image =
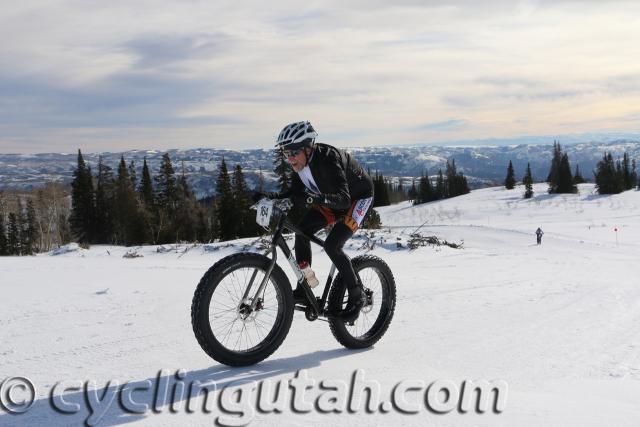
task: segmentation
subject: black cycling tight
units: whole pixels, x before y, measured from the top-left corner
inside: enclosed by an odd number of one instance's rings
[[[325,241],[324,247],[325,251],[344,279],[347,289],[351,289],[355,287],[357,282],[356,275],[350,260],[343,250],[344,245],[348,239],[354,235],[352,231],[343,221],[338,221],[334,225],[331,231]],[[298,227],[307,234],[311,235],[323,228],[327,226],[327,220],[321,212],[315,209],[311,209],[305,214]],[[310,240],[296,234],[295,245],[296,261],[299,263],[305,261],[311,265],[312,257]]]

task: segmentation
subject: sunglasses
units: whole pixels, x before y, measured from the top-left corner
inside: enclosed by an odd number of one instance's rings
[[[282,149],[284,156],[288,158],[297,156],[302,150],[303,152],[303,148],[300,148],[296,149]]]

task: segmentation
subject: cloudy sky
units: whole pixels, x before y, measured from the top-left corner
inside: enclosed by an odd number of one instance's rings
[[[609,132],[637,133],[640,129],[640,2],[584,0],[478,1],[411,0],[233,1],[209,0],[51,0],[2,1],[0,23],[0,152],[103,151],[206,147],[229,148],[268,148],[285,123],[309,119],[319,131],[321,141],[341,146],[428,143],[474,139]]]

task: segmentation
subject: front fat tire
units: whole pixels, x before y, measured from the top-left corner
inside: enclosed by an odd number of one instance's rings
[[[270,278],[280,298],[277,319],[272,330],[261,344],[250,351],[241,352],[233,351],[223,346],[213,334],[209,318],[209,312],[212,295],[219,284],[227,275],[240,268],[248,268],[259,269],[265,272],[272,261],[264,255],[253,253],[243,253],[228,256],[220,260],[209,269],[199,282],[192,301],[191,314],[193,331],[202,349],[213,359],[228,366],[246,366],[255,364],[267,358],[281,345],[289,330],[292,322],[294,307],[294,303],[288,278],[277,264],[273,268]],[[257,279],[251,288],[256,290],[259,283]]]
[[[330,330],[337,341],[346,348],[357,349],[370,347],[380,340],[387,330],[393,317],[396,300],[396,287],[393,275],[389,267],[381,258],[370,255],[363,255],[352,259],[353,268],[359,275],[361,271],[370,268],[376,270],[381,283],[383,298],[379,314],[366,333],[361,336],[352,335],[345,322],[336,317],[329,319]],[[339,274],[332,285],[328,299],[328,305],[331,311],[340,311],[344,304],[346,290]],[[355,322],[363,321],[363,312]],[[365,288],[368,284],[362,283]]]

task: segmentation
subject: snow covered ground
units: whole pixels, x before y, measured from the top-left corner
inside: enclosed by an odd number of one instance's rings
[[[502,188],[481,189],[461,197],[414,207],[406,203],[379,209],[385,230],[376,232],[374,254],[384,258],[394,271],[398,293],[395,317],[386,335],[374,348],[363,351],[345,350],[334,340],[325,321],[309,322],[297,311],[291,331],[280,349],[264,362],[248,368],[227,368],[210,359],[198,346],[190,326],[190,305],[195,286],[208,267],[221,257],[239,250],[247,240],[213,251],[183,245],[163,254],[154,247],[137,248],[140,258],[122,258],[129,248],[98,246],[57,255],[43,254],[34,257],[0,258],[0,382],[2,402],[28,400],[30,389],[5,379],[24,376],[33,383],[36,399],[25,414],[15,415],[0,407],[0,425],[115,425],[129,423],[149,425],[338,425],[362,423],[369,426],[406,425],[620,425],[637,426],[640,420],[640,194],[634,191],[612,196],[597,196],[591,184],[580,185],[579,195],[547,195],[545,184],[536,184],[534,199],[522,200],[523,187],[508,192]],[[505,381],[509,386],[502,412],[464,412],[455,404],[440,414],[426,408],[425,389],[434,382],[459,392],[463,380]],[[308,390],[307,400],[320,408],[286,404],[281,411],[256,410],[250,380],[273,390],[278,382],[297,376],[315,380],[315,387]],[[318,386],[321,380],[328,384],[380,384],[380,405],[367,412],[363,404],[351,411],[338,409],[353,402],[337,393],[335,413],[322,413],[327,404],[316,400],[329,389]],[[404,246],[409,235],[421,226],[418,232],[463,244],[463,249],[424,246],[414,251],[396,247],[397,237]],[[210,412],[194,405],[180,391],[197,382],[218,387]],[[119,387],[128,381],[136,390],[133,401],[149,405],[146,414],[134,414],[122,408],[126,395]],[[417,411],[408,415],[388,404],[398,383],[405,387],[403,408]],[[315,252],[314,269],[322,279],[330,266],[324,254]],[[349,255],[362,253],[363,235],[349,243]],[[534,231],[539,225],[545,232],[541,246],[535,244]],[[164,388],[175,399],[157,397]],[[81,385],[89,381],[87,397]]]

